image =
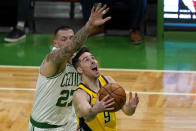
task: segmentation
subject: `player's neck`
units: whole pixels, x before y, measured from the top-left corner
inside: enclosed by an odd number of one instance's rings
[[[96,92],[99,90],[99,84],[98,79],[92,79],[82,78],[82,83],[83,83],[90,88]]]

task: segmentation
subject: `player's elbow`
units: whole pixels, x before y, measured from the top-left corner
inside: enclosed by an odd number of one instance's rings
[[[95,118],[96,114],[91,112],[90,110],[90,106],[89,108],[85,108],[85,109],[81,107],[78,113],[79,117],[82,118],[83,118],[87,121],[91,121]]]

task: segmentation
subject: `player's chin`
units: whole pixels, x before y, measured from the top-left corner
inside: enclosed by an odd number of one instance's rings
[[[97,78],[101,75],[100,74],[99,71],[93,71],[93,76]]]

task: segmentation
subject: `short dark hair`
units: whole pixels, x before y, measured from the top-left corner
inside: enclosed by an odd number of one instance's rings
[[[80,64],[79,58],[83,53],[87,52],[91,53],[90,52],[89,48],[85,47],[82,47],[77,53],[73,59],[72,57],[72,64],[75,68],[76,70],[77,68]]]
[[[54,33],[55,37],[59,31],[62,30],[71,30],[69,29],[74,30],[69,26],[61,26],[57,28],[56,29]]]

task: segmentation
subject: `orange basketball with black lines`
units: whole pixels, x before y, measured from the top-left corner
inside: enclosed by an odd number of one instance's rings
[[[106,85],[101,88],[100,89],[98,92],[99,96],[99,100],[102,100],[108,93],[110,96],[110,98],[114,98],[115,104],[113,106],[115,109],[111,112],[115,112],[118,111],[122,108],[126,101],[126,95],[125,91],[119,84],[115,83],[110,83]]]

